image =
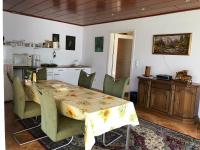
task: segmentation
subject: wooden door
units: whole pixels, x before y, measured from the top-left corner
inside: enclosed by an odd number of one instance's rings
[[[191,87],[187,87],[178,85],[176,85],[175,96],[174,102],[174,106],[173,115],[183,118],[187,119],[192,118],[195,116],[195,109],[196,105],[195,107],[196,97],[196,88]]]
[[[185,98],[185,88],[180,86],[176,86],[175,90],[174,105],[173,111],[173,115],[178,116],[182,117],[181,116],[183,115],[183,111]]]
[[[123,77],[130,77],[131,60],[132,50],[132,41],[134,40],[130,39],[126,39],[120,38],[118,40],[117,57],[116,62],[115,79],[119,79]]]
[[[171,93],[170,91],[165,89],[151,88],[151,92],[150,107],[153,110],[155,110],[166,113],[169,113],[169,109],[170,99]]]
[[[185,118],[194,118],[195,116],[195,109],[196,105],[195,107],[196,103],[195,104],[196,100],[196,88],[191,88],[187,87],[185,90],[185,96],[184,109],[183,107],[184,111],[183,116]]]
[[[138,100],[138,105],[143,106],[141,107],[149,108],[149,104],[150,94],[151,81],[147,79],[139,79],[138,93],[138,97],[137,102]]]

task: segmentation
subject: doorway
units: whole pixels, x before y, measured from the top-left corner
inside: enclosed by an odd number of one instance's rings
[[[132,55],[133,43],[134,37],[133,32],[127,32],[125,33],[111,33],[110,38],[110,45],[108,63],[107,73],[116,79],[119,79],[123,77],[130,77],[131,71]],[[126,89],[127,93],[130,93],[130,84]]]
[[[131,63],[132,50],[133,42],[133,32],[128,32],[126,33],[111,33],[110,40],[110,46],[108,62],[108,68],[107,73],[113,77],[117,79],[123,77],[130,77]]]

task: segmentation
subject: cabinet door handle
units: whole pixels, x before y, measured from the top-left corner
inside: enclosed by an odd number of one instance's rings
[[[78,71],[82,69],[74,69]]]
[[[56,75],[61,75],[59,74],[53,74]]]
[[[57,71],[65,71],[61,69],[60,69]]]
[[[54,73],[52,72],[46,72],[49,73]]]

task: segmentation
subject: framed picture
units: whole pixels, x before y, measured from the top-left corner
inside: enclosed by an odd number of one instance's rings
[[[95,37],[95,52],[103,52],[103,49],[104,37]]]
[[[172,34],[154,35],[153,38],[153,49],[152,53],[155,54],[172,55],[188,55],[190,54],[191,36],[193,34],[189,33],[181,33],[179,34]]]
[[[74,36],[66,36],[66,50],[75,50],[75,43],[76,37]]]
[[[59,34],[52,34],[52,41],[55,42],[59,42]]]

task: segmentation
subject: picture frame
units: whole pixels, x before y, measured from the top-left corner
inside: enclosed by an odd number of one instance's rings
[[[76,37],[74,36],[68,36],[67,34],[66,39],[66,50],[75,50],[75,45]]]
[[[191,45],[192,33],[179,33],[177,34],[165,34],[153,35],[153,45],[152,52],[153,54],[170,55],[190,55],[191,51]]]
[[[95,52],[103,52],[103,51],[104,37],[95,37]]]
[[[59,42],[59,34],[52,34],[52,41],[55,42]]]

